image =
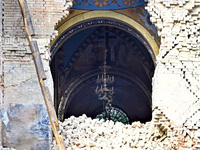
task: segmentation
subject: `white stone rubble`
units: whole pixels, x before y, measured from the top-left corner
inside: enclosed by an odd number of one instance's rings
[[[161,122],[166,122],[165,118],[159,121],[154,118],[154,121],[143,124],[139,122],[135,122],[130,125],[125,125],[120,122],[115,123],[112,121],[108,121],[104,122],[104,120],[93,119],[89,118],[85,115],[79,116],[81,117],[76,117],[72,116],[64,121],[65,122],[60,122],[60,128],[59,133],[63,135],[64,142],[66,146],[67,150],[80,150],[78,149],[87,150],[95,150],[104,149],[108,150],[112,149],[116,150],[120,149],[121,150],[128,150],[135,149],[139,150],[142,149],[157,150],[170,149],[174,149],[178,148],[183,145],[187,148],[184,142],[184,137],[178,134],[176,134],[177,130],[171,131],[170,129],[159,124]],[[55,138],[52,143],[52,150],[57,150]],[[189,144],[187,143],[190,148],[193,142],[189,137],[188,139]]]

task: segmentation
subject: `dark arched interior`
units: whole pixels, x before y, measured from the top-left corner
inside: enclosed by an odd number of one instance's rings
[[[115,80],[113,84],[108,86],[114,86],[114,99],[112,103],[113,106],[123,111],[129,118],[130,122],[137,121],[145,122],[151,120],[152,116],[152,108],[151,110],[152,102],[151,98],[152,88],[152,78],[155,67],[151,56],[143,43],[136,36],[116,27],[106,26],[96,26],[94,27],[87,28],[78,32],[66,40],[58,49],[51,62],[51,69],[54,81],[55,96],[54,98],[56,110],[61,119],[67,118],[72,115],[77,116],[84,114],[93,118],[98,114],[102,112],[105,101],[98,100],[98,96],[95,92],[97,85],[96,80],[97,76],[102,74],[102,70],[98,68],[103,65],[103,57],[105,48],[108,50],[107,63],[111,68],[107,73],[114,76]]]

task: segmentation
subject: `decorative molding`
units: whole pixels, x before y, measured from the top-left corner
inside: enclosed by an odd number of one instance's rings
[[[119,28],[128,32],[140,40],[145,46],[152,57],[152,58],[156,63],[156,59],[155,57],[158,53],[159,48],[156,42],[152,37],[150,33],[141,25],[132,19],[124,15],[115,12],[109,11],[92,11],[82,14],[81,14],[69,20],[63,24],[63,25],[58,28],[58,32],[59,36],[55,39],[51,48],[51,57],[52,59],[55,54],[56,50],[63,44],[65,40],[77,33],[78,31],[94,26],[100,26],[104,25],[113,26]],[[101,19],[104,18],[106,19]]]

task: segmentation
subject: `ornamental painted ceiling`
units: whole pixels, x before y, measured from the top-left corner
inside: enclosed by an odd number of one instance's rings
[[[154,24],[151,23],[149,14],[148,13],[145,9],[145,5],[140,5],[142,6],[134,7],[128,7],[124,9],[116,9],[111,11],[121,14],[122,14],[134,20],[146,29],[151,35],[153,39],[154,39],[158,46],[160,45],[160,37],[158,37],[157,30]],[[85,15],[84,14],[96,10],[88,10],[72,9],[76,6],[74,5],[69,11],[70,14],[65,18],[58,23],[56,27],[56,31],[57,29],[59,33],[60,34],[58,35],[63,34],[60,30],[69,20],[72,20],[79,16],[82,17],[81,15]],[[51,46],[55,46],[57,44],[61,43],[60,39],[58,40],[57,36],[52,43],[55,43]],[[52,48],[51,52],[54,53],[55,48],[56,47]],[[79,24],[80,27],[82,25],[83,27],[87,25],[85,24]],[[97,12],[100,14],[101,14],[102,11]],[[77,30],[75,29],[73,32],[74,32]],[[54,42],[57,41],[57,43]]]
[[[96,81],[98,76],[102,74],[102,70],[100,68],[104,63],[104,50],[107,49],[108,51],[107,63],[110,67],[107,74],[115,77],[115,81],[113,84],[115,94],[112,104],[116,109],[119,109],[125,113],[129,119],[130,122],[137,121],[145,122],[151,120],[151,81],[154,71],[154,63],[151,56],[146,47],[142,39],[140,40],[129,33],[118,28],[104,25],[106,26],[94,26],[78,32],[65,41],[58,49],[51,63],[51,69],[54,81],[55,97],[55,104],[59,119],[62,120],[71,116],[71,115],[78,116],[82,115],[83,113],[93,118],[102,113],[102,109],[104,105],[104,101],[98,100],[98,96],[95,92],[97,85]]]
[[[75,0],[73,1],[73,5],[72,9],[76,9],[89,10],[112,10],[123,9],[137,7],[145,4],[148,3],[143,1],[145,0]]]
[[[143,122],[150,121],[152,116],[152,102],[151,98],[152,86],[152,79],[155,67],[155,56],[157,53],[153,46],[158,47],[160,40],[157,35],[157,31],[154,25],[150,21],[150,17],[148,13],[144,8],[147,3],[142,0],[75,0],[73,6],[70,10],[70,14],[58,23],[56,27],[58,31],[58,35],[52,43],[51,50],[51,62],[50,62],[52,74],[54,81],[54,104],[60,121],[64,120],[72,115],[77,116],[84,114],[93,118],[101,116],[104,111],[105,101],[98,100],[98,96],[95,91],[98,85],[97,82],[98,76],[101,76],[103,72],[100,68],[105,64],[105,49],[107,52],[106,62],[110,69],[107,71],[107,75],[115,78],[113,85],[114,91],[112,106],[119,113],[123,116],[127,116],[128,122],[139,121]]]

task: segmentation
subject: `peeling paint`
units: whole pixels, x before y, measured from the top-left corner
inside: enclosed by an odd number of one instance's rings
[[[4,146],[11,147],[18,149],[27,149],[36,150],[40,149],[49,150],[52,138],[51,128],[49,128],[50,123],[48,115],[46,111],[46,109],[45,105],[39,104],[16,104],[15,106],[11,107],[8,108],[7,115],[9,119],[9,123],[8,121],[6,128],[4,130],[6,142],[5,141]]]

